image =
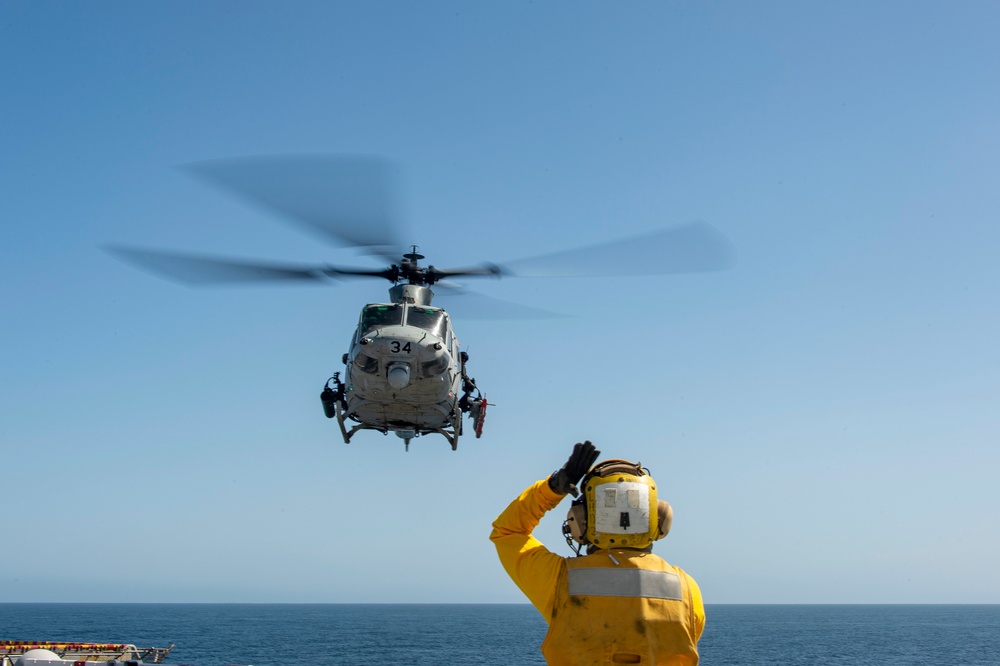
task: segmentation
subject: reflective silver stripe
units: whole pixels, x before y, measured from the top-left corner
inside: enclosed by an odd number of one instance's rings
[[[682,600],[682,588],[679,576],[670,572],[639,569],[593,568],[571,568],[568,572],[569,594],[573,596],[603,596],[652,598]]]

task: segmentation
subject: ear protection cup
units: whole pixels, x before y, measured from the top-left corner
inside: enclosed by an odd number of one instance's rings
[[[585,538],[586,528],[586,510],[583,503],[574,503],[570,508],[567,515],[564,532],[568,529],[570,538],[583,546],[587,543]]]
[[[673,518],[673,509],[669,502],[662,500],[658,500],[657,506],[659,534],[653,540],[658,540],[664,538],[669,532]]]

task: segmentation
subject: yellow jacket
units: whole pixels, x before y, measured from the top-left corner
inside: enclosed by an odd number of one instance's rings
[[[505,570],[550,625],[541,649],[548,663],[557,666],[599,665],[621,663],[694,665],[698,663],[697,643],[704,628],[705,616],[701,593],[694,579],[679,568],[648,552],[626,549],[599,550],[580,558],[565,558],[550,551],[531,534],[544,514],[557,506],[563,497],[550,489],[546,480],[540,480],[524,491],[494,522],[491,537]]]

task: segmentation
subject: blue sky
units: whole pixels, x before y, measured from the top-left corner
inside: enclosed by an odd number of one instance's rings
[[[656,551],[697,578],[709,603],[1000,603],[998,310],[1000,174],[1000,7],[988,2],[778,2],[62,3],[0,3],[1,336],[0,439],[4,485],[0,601],[523,602],[487,542],[491,521],[522,488],[560,466],[577,440],[591,438],[607,457],[638,459],[650,468],[676,512],[673,532]],[[365,263],[350,250],[331,248],[198,181],[176,166],[203,159],[299,152],[377,154],[398,163],[404,219],[415,242],[438,267],[508,260],[614,239],[700,218],[726,233],[740,257],[731,271],[659,278],[513,279],[474,284],[485,295],[575,316],[535,321],[455,320],[474,375],[493,404],[482,440],[465,439],[454,453],[441,438],[421,438],[404,454],[400,439],[369,432],[344,446],[317,395],[340,361],[362,304],[386,299],[385,284],[364,282],[335,287],[187,289],[118,263],[98,248],[111,242],[292,262]],[[562,506],[542,522],[538,537],[563,555]]]

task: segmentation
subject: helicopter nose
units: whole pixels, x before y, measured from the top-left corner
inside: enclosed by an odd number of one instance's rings
[[[389,385],[396,389],[400,389],[408,385],[410,378],[410,370],[408,365],[404,363],[394,363],[389,366],[387,373],[387,378]]]

